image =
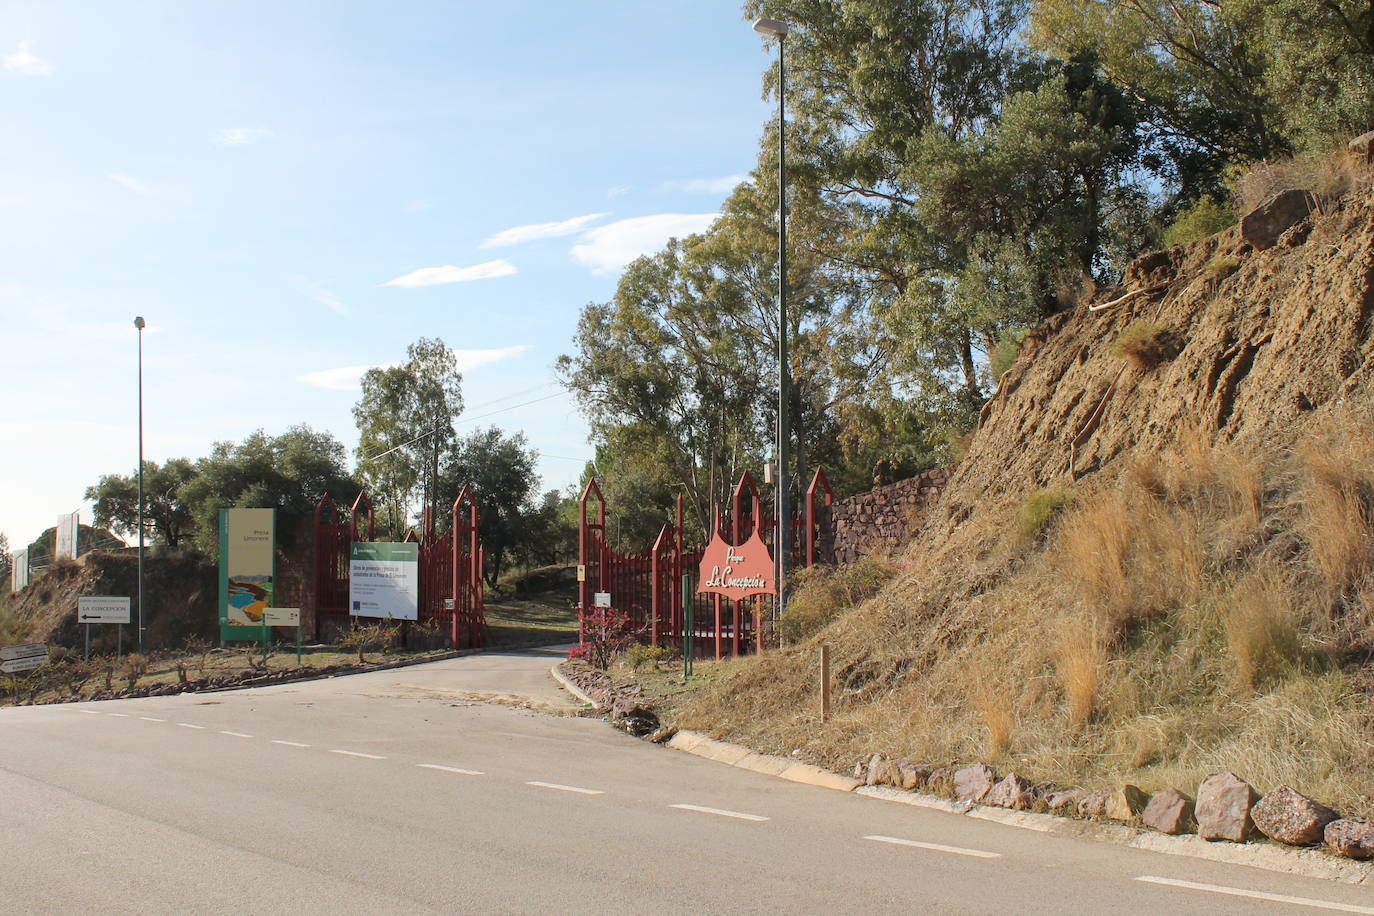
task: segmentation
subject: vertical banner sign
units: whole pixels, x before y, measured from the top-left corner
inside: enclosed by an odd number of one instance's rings
[[[15,592],[20,591],[28,585],[29,577],[29,561],[28,548],[13,552],[11,556],[11,590]]]
[[[79,524],[78,517],[79,513],[74,513],[59,515],[56,530],[56,541],[54,557],[58,559],[65,558],[77,559],[78,554],[78,536]]]
[[[418,618],[418,543],[353,542],[350,551],[350,614],[356,616],[411,620]]]
[[[275,509],[220,509],[220,597],[219,606],[221,639],[230,640],[256,640],[264,637],[264,611],[274,605],[275,540],[274,533]]]

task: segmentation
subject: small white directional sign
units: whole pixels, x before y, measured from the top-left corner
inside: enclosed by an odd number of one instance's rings
[[[131,616],[131,599],[127,597],[93,596],[78,597],[78,623],[106,623],[129,624]]]
[[[264,625],[294,627],[300,625],[300,608],[275,608],[269,607],[264,609],[262,621]]]
[[[39,667],[48,661],[48,651],[46,643],[29,643],[0,649],[0,673],[11,674]]]

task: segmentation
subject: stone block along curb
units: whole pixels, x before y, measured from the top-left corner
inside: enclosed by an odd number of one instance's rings
[[[855,779],[830,772],[819,767],[776,756],[756,753],[740,746],[710,738],[700,733],[680,729],[667,743],[667,747],[737,767],[803,784],[847,792],[857,789],[862,783]]]
[[[868,786],[856,779],[782,757],[763,754],[689,730],[679,730],[667,743],[668,747],[708,759],[800,783],[1000,823],[1004,825],[1064,837],[1111,843],[1149,851],[1259,868],[1267,870],[1361,886],[1374,886],[1374,866],[1327,855],[1310,849],[1295,849],[1254,843],[1244,844],[1209,842],[1195,836],[1172,836],[1126,826],[978,805],[885,786]]]
[[[607,708],[598,703],[577,686],[558,669],[562,662],[557,662],[550,668],[550,675],[558,684],[572,694],[574,698],[591,707],[598,709]]]
[[[957,814],[1057,836],[1104,842],[1170,855],[1184,856],[1361,886],[1374,886],[1374,868],[1359,862],[1340,859],[1314,850],[1289,848],[1255,843],[1239,844],[1206,841],[1194,835],[1172,836],[1125,826],[979,805],[951,800],[883,786],[863,786],[855,792],[868,797]]]

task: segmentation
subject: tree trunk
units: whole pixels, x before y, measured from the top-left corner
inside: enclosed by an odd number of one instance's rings
[[[970,396],[977,402],[981,402],[984,396],[978,383],[977,373],[972,351],[971,334],[967,331],[963,331],[959,345],[961,365],[965,387]]]

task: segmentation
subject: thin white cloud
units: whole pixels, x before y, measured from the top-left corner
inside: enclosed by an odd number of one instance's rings
[[[506,359],[521,355],[529,349],[528,345],[514,345],[509,347],[488,349],[455,349],[451,351],[455,357],[458,369],[465,372],[485,366]]]
[[[607,213],[593,213],[558,221],[523,225],[503,230],[488,237],[479,245],[481,249],[515,245],[537,240],[571,235],[583,230],[591,223],[605,217]]]
[[[243,146],[255,144],[272,137],[274,133],[270,128],[260,127],[238,127],[215,130],[212,136],[215,143],[226,146]]]
[[[361,379],[369,369],[395,367],[399,362],[342,367],[317,371],[300,376],[299,380],[310,386],[331,390],[357,390],[360,386]],[[528,345],[516,345],[502,348],[482,349],[451,349],[459,371],[466,372],[523,354],[528,349]]]
[[[365,365],[342,367],[322,370],[301,375],[298,380],[314,387],[332,390],[355,390],[359,388],[362,376],[370,369],[393,365],[392,364]]]
[[[327,307],[341,315],[351,314],[352,309],[329,290],[305,278],[297,278],[295,282],[297,290],[310,299]]]
[[[626,195],[633,189],[628,185],[619,185],[609,189],[606,193],[607,198],[612,199]]]
[[[50,62],[35,55],[31,51],[31,42],[26,40],[20,42],[17,50],[11,54],[0,56],[0,64],[6,70],[30,76],[48,76],[54,71]]]
[[[679,238],[704,231],[717,219],[719,214],[659,214],[625,219],[589,230],[581,238],[582,243],[572,247],[571,252],[575,259],[588,266],[597,274],[615,273],[636,258],[659,250],[672,238]]]
[[[102,174],[109,179],[119,184],[128,190],[140,194],[146,194],[151,193],[152,188],[138,179],[126,174],[110,172],[103,172]]]
[[[461,268],[451,265],[423,268],[382,283],[380,286],[419,287],[493,278],[516,274],[518,270],[515,265],[503,259],[498,259],[467,267]]]
[[[664,191],[703,194],[727,194],[740,184],[748,180],[749,176],[744,173],[716,178],[677,179],[664,182],[659,188]]]
[[[404,208],[406,212],[418,212],[430,209],[434,206],[430,200],[424,199],[416,199],[408,202]]]

